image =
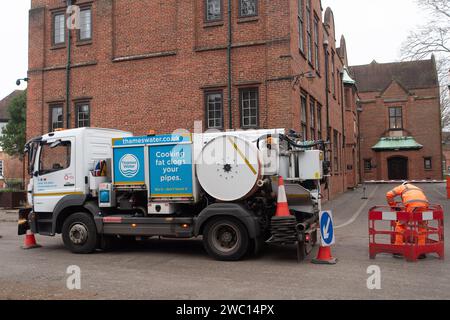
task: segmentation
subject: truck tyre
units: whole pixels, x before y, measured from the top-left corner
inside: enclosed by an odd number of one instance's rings
[[[82,212],[72,214],[64,221],[62,229],[62,238],[65,245],[71,252],[79,254],[84,254],[91,253],[96,250],[98,236],[95,223],[92,217],[89,214]]]
[[[203,239],[204,246],[209,255],[218,260],[225,261],[235,261],[239,260],[248,252],[249,244],[249,239],[248,232],[244,225],[237,219],[229,217],[218,217],[208,221],[204,228]]]

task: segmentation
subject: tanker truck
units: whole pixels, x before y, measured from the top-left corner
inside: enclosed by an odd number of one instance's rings
[[[267,242],[282,245],[297,245],[299,258],[303,260],[317,241],[318,214],[321,209],[321,182],[324,178],[324,150],[322,141],[303,142],[297,133],[280,129],[203,133],[192,133],[185,132],[160,135],[133,136],[131,132],[94,128],[79,128],[52,132],[32,139],[26,145],[30,181],[28,185],[28,207],[19,211],[19,236],[29,230],[36,234],[51,236],[61,234],[64,245],[73,253],[84,254],[100,249],[107,250],[118,239],[146,240],[153,237],[176,238],[201,238],[207,253],[215,259],[229,261],[240,260],[248,254],[257,253]],[[287,220],[274,219],[277,203],[279,177],[283,178],[290,215]]]

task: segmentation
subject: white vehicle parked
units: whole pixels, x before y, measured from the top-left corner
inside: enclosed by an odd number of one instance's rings
[[[298,244],[303,259],[317,240],[318,215],[320,208],[320,182],[323,178],[323,141],[305,143],[300,141],[295,133],[285,134],[285,129],[244,131],[197,134],[176,134],[136,137],[130,133],[111,129],[82,128],[57,131],[33,139],[26,144],[29,162],[30,183],[28,187],[30,208],[19,210],[19,234],[24,234],[28,228],[35,233],[51,236],[61,233],[65,245],[74,253],[89,253],[98,248],[107,249],[116,238],[141,239],[154,236],[185,238],[202,236],[206,251],[215,258],[221,260],[239,260],[250,252],[258,252],[266,241]],[[294,220],[286,234],[279,234],[281,229],[273,226],[279,175],[284,178],[289,206]]]

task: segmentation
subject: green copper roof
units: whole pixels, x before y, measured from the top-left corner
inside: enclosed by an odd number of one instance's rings
[[[418,150],[423,148],[423,145],[417,143],[413,137],[385,137],[380,139],[380,140],[376,145],[371,148],[376,151],[389,150]]]
[[[353,79],[352,79],[346,67],[344,67],[343,82],[344,84],[348,84],[353,85],[357,82]]]

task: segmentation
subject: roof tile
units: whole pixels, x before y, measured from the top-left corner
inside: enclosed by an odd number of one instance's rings
[[[406,62],[386,63],[378,63],[375,61],[368,65],[354,66],[350,67],[350,71],[357,84],[359,92],[382,92],[394,79],[408,90],[436,87],[438,84],[438,80],[434,61],[431,59],[429,60],[423,60]]]

